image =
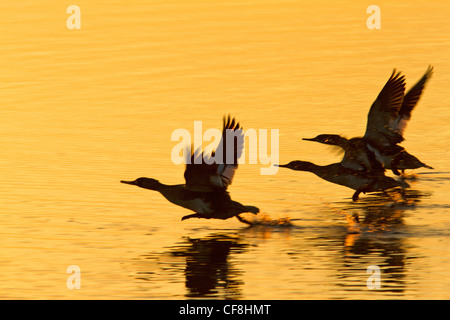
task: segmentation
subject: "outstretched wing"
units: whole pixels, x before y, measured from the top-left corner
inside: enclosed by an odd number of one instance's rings
[[[224,118],[222,136],[221,140],[217,148],[209,155],[205,155],[201,150],[197,150],[191,154],[191,158],[187,163],[184,175],[186,182],[186,188],[191,191],[208,192],[218,189],[226,189],[232,182],[235,172],[238,167],[238,160],[242,154],[244,145],[244,135],[242,129],[235,119],[228,116],[228,118]]]
[[[393,73],[370,108],[366,130],[364,137],[372,144],[379,148],[387,148],[400,142],[404,139],[398,129],[398,124],[397,120],[399,116],[399,112],[403,104],[405,89],[405,78],[398,72],[394,69]]]
[[[243,130],[235,119],[229,116],[223,119],[223,127],[222,138],[216,150],[216,154],[218,154],[218,166],[217,173],[220,177],[221,182],[225,188],[232,183],[233,178],[238,167],[238,160],[242,154],[244,146],[244,135]]]
[[[405,130],[408,122],[410,120],[412,111],[417,104],[419,100],[427,82],[431,77],[433,73],[433,67],[429,66],[426,72],[420,80],[405,94],[401,108],[399,111],[399,115],[397,120],[398,124],[398,129],[401,135],[403,136]]]

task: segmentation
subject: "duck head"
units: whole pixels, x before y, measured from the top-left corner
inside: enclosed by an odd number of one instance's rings
[[[127,181],[121,180],[121,183],[129,184],[131,185],[135,185],[139,187],[148,189],[153,190],[158,190],[161,185],[161,184],[158,180],[150,178],[141,177],[133,181]]]
[[[335,145],[339,143],[341,138],[343,138],[341,136],[332,134],[322,134],[312,138],[304,138],[301,140],[320,142],[318,143],[330,144]]]
[[[288,168],[293,170],[306,171],[311,171],[317,166],[313,164],[313,163],[305,161],[292,161],[287,164],[283,165],[276,165],[279,167],[283,167]]]

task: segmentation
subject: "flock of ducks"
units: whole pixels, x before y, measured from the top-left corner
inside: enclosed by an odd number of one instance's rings
[[[383,191],[397,187],[402,191],[410,186],[404,181],[385,176],[386,169],[392,170],[395,175],[400,175],[399,170],[423,168],[433,169],[408,152],[398,144],[404,140],[404,132],[412,112],[433,72],[431,65],[420,80],[405,94],[405,77],[395,70],[373,103],[368,114],[365,136],[348,139],[334,134],[322,134],[315,137],[302,139],[340,147],[345,151],[341,162],[323,166],[304,161],[292,161],[279,167],[302,171],[308,171],[327,181],[348,187],[355,190],[352,199],[357,202],[360,193]],[[223,151],[218,160],[212,162],[201,152],[193,152],[184,172],[185,184],[173,185],[166,185],[154,179],[142,177],[132,181],[120,181],[123,183],[158,191],[169,201],[194,212],[181,218],[183,220],[192,218],[223,219],[234,217],[245,223],[249,222],[239,215],[248,212],[255,214],[260,213],[256,206],[248,206],[232,200],[227,190],[238,167],[238,160],[243,150],[243,130],[237,121],[229,116],[223,120],[222,137],[218,147]],[[233,157],[227,157],[226,149],[227,131],[242,139],[235,139]],[[208,156],[217,158],[214,151]]]

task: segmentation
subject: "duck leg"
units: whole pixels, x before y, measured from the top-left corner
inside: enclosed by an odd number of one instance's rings
[[[390,164],[392,172],[396,175],[399,176],[401,175],[399,171],[398,170],[397,166],[399,161],[401,157],[403,151],[399,153],[395,155],[395,156],[391,162]]]
[[[241,222],[249,225],[253,225],[253,223],[247,220],[239,215],[236,215],[236,218]]]
[[[182,219],[182,221],[187,219],[194,218],[206,218],[206,217],[198,213],[194,213],[194,214],[187,215],[182,217],[181,221]]]
[[[356,190],[352,197],[352,200],[355,202],[357,202],[359,197],[359,195],[362,191],[361,192],[358,188],[358,190]]]
[[[401,175],[396,166],[395,160],[396,159],[392,160],[390,165],[391,167],[392,172],[396,175],[399,176]]]
[[[352,200],[355,202],[357,202],[359,198],[359,194],[362,193],[366,194],[365,193],[370,191],[371,189],[371,184],[365,184],[356,190],[352,197]]]

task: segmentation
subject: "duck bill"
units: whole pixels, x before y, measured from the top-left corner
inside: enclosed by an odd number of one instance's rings
[[[302,138],[302,140],[311,141],[315,141],[315,139],[313,138]]]
[[[121,180],[120,182],[125,184],[136,185],[135,181],[127,181]]]
[[[274,166],[281,167],[288,167],[288,165],[286,164],[282,165],[278,164],[274,164]]]

